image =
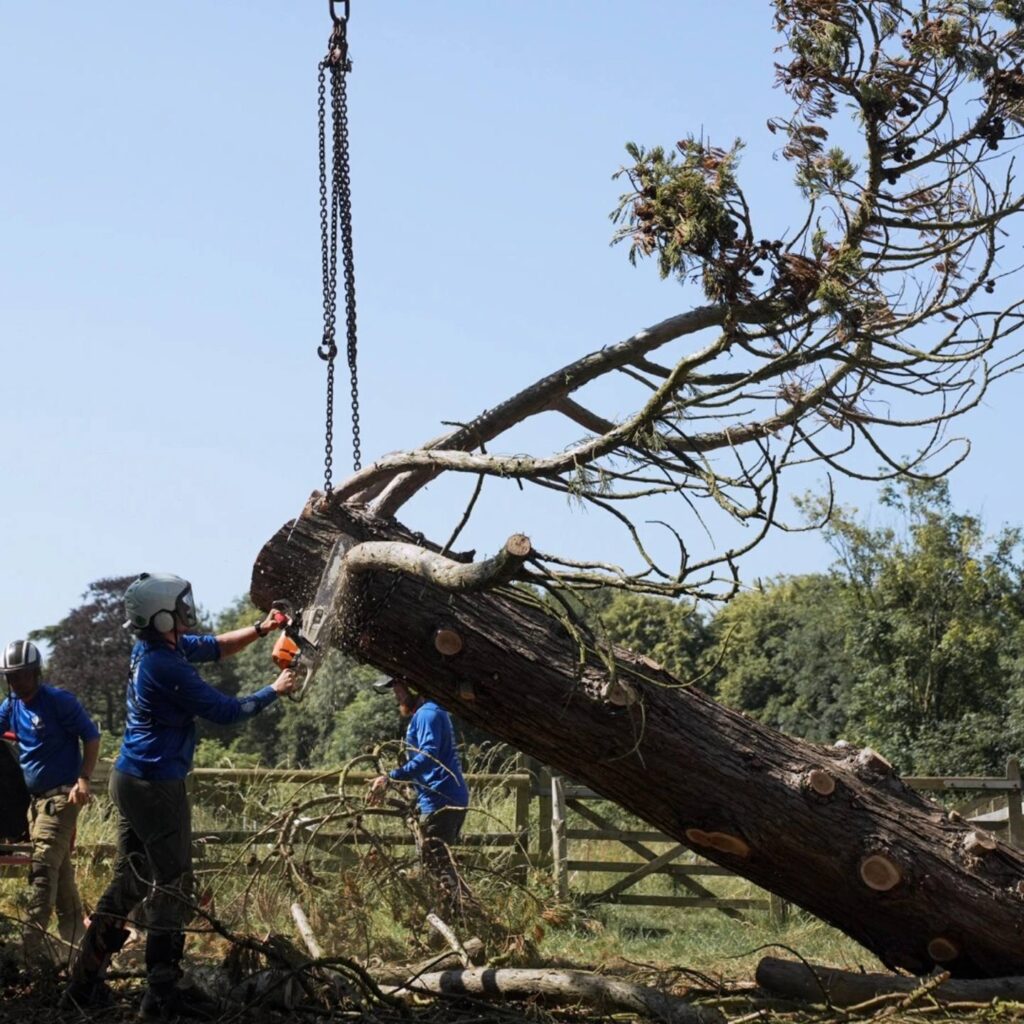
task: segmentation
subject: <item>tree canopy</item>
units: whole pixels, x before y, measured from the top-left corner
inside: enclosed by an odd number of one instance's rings
[[[1020,364],[1021,301],[1000,258],[1006,224],[1024,203],[1012,166],[1024,95],[1024,10],[1018,2],[965,0],[775,0],[775,25],[782,39],[776,77],[790,110],[769,122],[804,209],[794,225],[772,238],[759,228],[767,213],[753,208],[742,186],[741,141],[716,146],[703,132],[686,134],[673,146],[628,144],[614,239],[628,244],[630,260],[654,259],[662,276],[701,288],[706,303],[595,349],[418,448],[383,456],[336,487],[332,496],[387,519],[440,474],[472,474],[478,483],[457,531],[472,514],[480,486],[511,480],[561,493],[619,523],[634,545],[632,564],[566,557],[545,540],[519,575],[538,586],[585,589],[605,585],[660,596],[728,596],[739,591],[738,559],[784,523],[779,500],[791,467],[814,462],[843,473],[875,479],[939,478],[966,455],[969,444],[948,434],[951,423],[982,400],[991,382]],[[551,428],[541,435],[565,442],[548,453],[500,454],[494,443],[508,443],[518,426],[543,415]],[[726,543],[698,539],[728,522],[736,526]]]

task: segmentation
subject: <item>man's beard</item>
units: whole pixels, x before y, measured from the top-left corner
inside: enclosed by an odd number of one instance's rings
[[[401,716],[405,718],[411,717],[415,713],[416,705],[414,701],[408,703],[402,702],[398,705]]]

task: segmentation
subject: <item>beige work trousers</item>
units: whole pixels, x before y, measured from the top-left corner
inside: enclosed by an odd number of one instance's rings
[[[84,934],[83,907],[76,883],[71,854],[80,806],[70,804],[66,795],[55,795],[48,797],[33,797],[29,809],[29,824],[31,847],[29,878],[30,891],[23,940],[24,955],[29,963],[52,959],[65,960],[70,958],[70,950],[57,948],[46,940],[47,927],[56,908],[60,937],[69,945],[75,945]]]

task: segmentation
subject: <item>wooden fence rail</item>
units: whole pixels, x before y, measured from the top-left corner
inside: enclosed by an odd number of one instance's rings
[[[677,840],[644,826],[625,827],[615,823],[622,815],[593,806],[600,796],[523,757],[513,773],[471,773],[466,778],[476,799],[485,790],[499,788],[513,795],[513,821],[510,830],[464,832],[459,843],[468,850],[511,850],[513,867],[524,872],[528,865],[551,869],[559,897],[586,905],[607,904],[687,908],[713,908],[730,917],[742,917],[745,910],[767,911],[778,920],[785,916],[787,906],[775,896],[755,890],[751,896],[720,896],[703,884],[703,879],[736,877],[732,872],[696,857]],[[972,794],[974,798],[957,809],[967,818],[984,802],[989,812],[971,819],[983,828],[1005,832],[1008,843],[1024,848],[1021,768],[1016,758],[1008,760],[1005,777],[906,777],[903,781],[920,792]],[[211,787],[222,792],[243,784],[310,787],[331,787],[364,791],[375,773],[284,769],[232,769],[198,768],[188,779],[198,804]],[[225,863],[221,856],[246,845],[272,843],[271,835],[250,829],[224,827],[193,832],[198,869],[214,870]],[[361,844],[358,835],[320,834],[312,841],[324,855]],[[0,873],[27,864],[27,846],[0,844]],[[79,860],[95,862],[114,853],[111,844],[92,844],[78,847]],[[665,877],[672,882],[673,894],[637,892],[638,884],[651,877]],[[411,846],[413,838],[406,830],[375,835],[383,847]],[[579,849],[579,843],[615,844],[623,852],[603,858]],[[586,876],[617,876],[595,890],[583,884]],[[94,780],[97,789],[104,787],[110,766],[99,765]]]

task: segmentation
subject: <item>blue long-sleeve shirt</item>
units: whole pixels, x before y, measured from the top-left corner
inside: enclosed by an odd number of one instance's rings
[[[19,762],[29,793],[39,794],[60,786],[73,785],[78,778],[82,761],[81,743],[100,738],[99,730],[74,695],[62,689],[43,683],[27,703],[12,694],[0,704],[0,735],[10,730],[18,742]]]
[[[124,738],[115,768],[123,773],[147,780],[182,780],[191,768],[196,742],[195,717],[203,718],[218,724],[228,724],[253,716],[275,700],[276,693],[270,685],[249,696],[238,698],[223,694],[211,686],[200,676],[193,663],[218,661],[220,654],[219,644],[214,636],[185,635],[179,639],[177,648],[139,640],[134,646],[131,658],[131,673],[127,689],[127,714]]]
[[[416,787],[420,813],[428,814],[447,806],[465,807],[468,803],[469,793],[463,775],[454,737],[454,731],[449,714],[434,701],[423,701],[412,716],[406,734],[405,741],[409,756],[405,763],[390,772],[389,776],[392,780],[413,782]]]

